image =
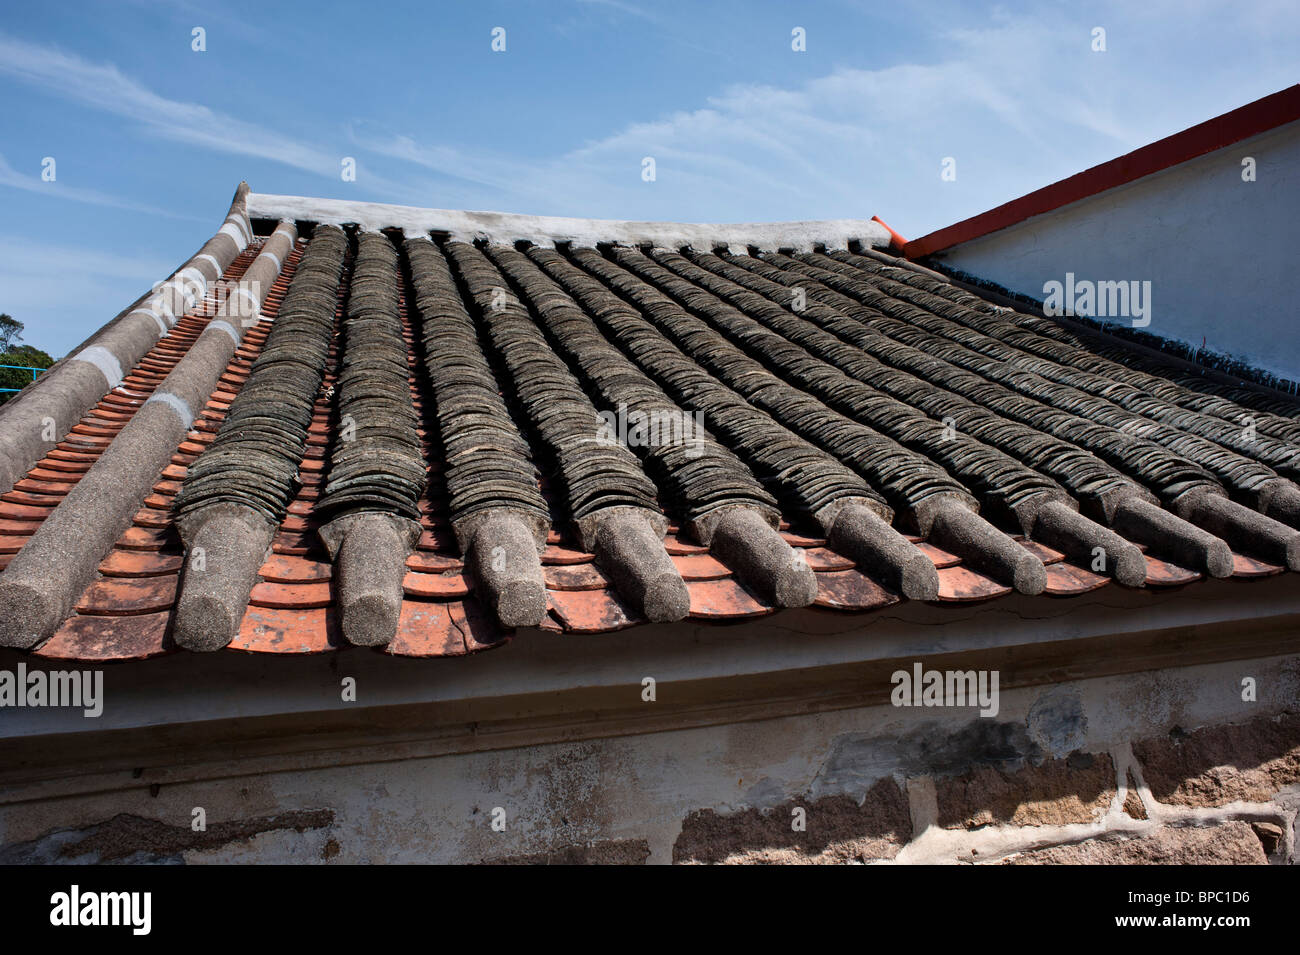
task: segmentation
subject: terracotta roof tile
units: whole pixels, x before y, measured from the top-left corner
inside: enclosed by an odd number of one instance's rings
[[[569,633],[600,633],[621,630],[647,621],[629,609],[616,594],[608,590],[592,591],[575,591],[549,590],[549,607]]]
[[[683,586],[691,621],[728,623],[778,613],[783,601],[844,613],[866,614],[906,600],[888,569],[919,555],[934,569],[933,603],[986,601],[1010,594],[1017,560],[1041,567],[1043,594],[1064,599],[1111,585],[1113,569],[1093,563],[1094,538],[1137,548],[1148,588],[1184,587],[1214,572],[1245,580],[1282,573],[1297,559],[1295,460],[1284,447],[1300,409],[1269,400],[1259,449],[1228,436],[1232,399],[1197,391],[1174,371],[1113,353],[1092,363],[1083,341],[880,259],[840,253],[710,255],[708,250],[483,250],[423,235],[420,258],[393,237],[394,278],[370,265],[370,287],[396,304],[391,333],[406,364],[388,368],[407,395],[426,472],[411,550],[390,576],[400,603],[386,653],[415,657],[459,656],[508,643],[512,630],[496,618],[492,555],[463,555],[465,502],[509,508],[521,475],[548,513],[534,557],[545,596],[538,629],[551,633],[606,633],[649,623],[645,569],[620,561],[605,521],[632,501],[649,522],[655,566]],[[30,651],[59,660],[136,660],[179,651],[171,636],[188,572],[176,514],[199,457],[223,446],[231,415],[272,422],[280,408],[240,405],[240,393],[261,380],[273,395],[275,380],[257,372],[282,310],[302,315],[311,295],[294,278],[312,239],[298,239],[268,295],[185,434],[166,450],[150,488],[122,516],[124,529],[98,559],[97,576],[71,601],[72,612]],[[337,306],[327,354],[320,338],[319,390],[297,396],[304,415],[294,483],[254,577],[228,649],[260,653],[321,653],[348,646],[334,565],[321,536],[323,493],[345,448],[338,381],[350,341],[341,329],[359,237],[350,230],[340,279],[326,281]],[[0,496],[0,565],[12,566],[89,476],[218,314],[215,286],[204,297]],[[782,508],[778,516],[751,502],[770,538],[711,539],[717,519],[700,506],[714,491],[686,455],[671,456],[664,445],[629,439],[615,465],[563,440],[544,417],[560,393],[617,417],[620,401],[700,415],[739,485],[757,480]],[[765,589],[779,568],[760,553],[779,546],[812,588],[796,599]],[[474,331],[483,352],[466,374],[454,350],[436,350],[443,321]],[[489,417],[440,413],[438,395],[449,401],[471,386]],[[512,303],[509,323],[494,325],[487,294],[495,280]],[[222,278],[234,282],[257,260],[262,238],[234,257]],[[783,290],[807,287],[809,311],[790,310]],[[960,420],[953,446],[945,441],[944,401]],[[364,376],[354,381],[350,407],[369,408]],[[1151,438],[1135,439],[1121,425],[1145,419]],[[849,513],[886,528],[853,534]],[[504,434],[518,440],[510,454],[487,453]],[[381,488],[395,473],[383,465],[366,473]],[[394,432],[382,428],[367,438],[383,449]],[[951,515],[943,536],[930,529],[939,514]],[[463,478],[480,472],[487,498]]]
[[[940,585],[937,600],[945,602],[967,602],[980,601],[1007,595],[1012,592],[1012,588],[996,582],[983,574],[962,566],[956,566],[941,569],[939,575]]]
[[[229,645],[230,649],[262,653],[319,653],[347,646],[339,630],[337,618],[331,607],[299,608],[249,606],[244,616],[237,636]]]
[[[1147,571],[1146,586],[1150,588],[1169,587],[1177,587],[1204,579],[1205,575],[1147,556]]]
[[[692,619],[705,620],[733,620],[764,616],[774,612],[776,608],[764,602],[752,594],[733,578],[687,581],[690,595],[690,615]]]
[[[818,573],[818,592],[816,606],[843,611],[861,612],[873,610],[898,603],[902,598],[897,594],[886,589],[866,575],[855,569],[848,569]]]
[[[175,601],[179,576],[173,573],[148,577],[104,577],[94,583],[83,594],[76,608],[82,615],[111,616],[132,615],[164,612],[170,609]]]
[[[1101,588],[1109,582],[1108,578],[1065,562],[1055,562],[1047,566],[1047,585],[1044,592],[1051,596],[1073,596]]]
[[[140,660],[162,655],[172,650],[168,636],[171,615],[168,610],[146,614],[123,617],[72,615],[53,636],[34,652],[39,657],[61,660],[105,662]]]

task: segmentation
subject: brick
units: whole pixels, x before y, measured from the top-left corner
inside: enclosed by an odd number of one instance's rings
[[[1051,759],[1010,772],[991,767],[981,767],[959,776],[935,779],[939,826],[946,828],[973,828],[993,824],[1033,826],[1091,822],[1108,808],[1116,793],[1114,767],[1109,755],[1075,752],[1063,759]]]
[[[673,849],[673,863],[780,864],[832,864],[862,860],[892,858],[911,837],[912,831],[908,800],[899,786],[889,777],[873,784],[861,806],[849,796],[828,797],[817,800],[793,800],[766,811],[751,808],[732,814],[720,814],[711,809],[698,810],[687,817]],[[806,832],[792,831],[792,810],[798,807],[806,809]]]
[[[1134,743],[1134,751],[1142,765],[1144,777],[1156,799],[1169,804],[1198,807],[1218,807],[1234,801],[1263,802],[1270,800],[1282,787],[1300,781],[1300,713],[1285,713],[1278,717],[1262,717],[1240,724],[1204,728],[1189,734],[1176,730],[1166,737]]]

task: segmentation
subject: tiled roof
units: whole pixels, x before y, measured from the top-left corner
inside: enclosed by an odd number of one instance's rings
[[[2,412],[10,476],[0,480],[0,641],[50,659],[136,659],[187,649],[306,654],[358,643],[405,656],[455,656],[503,644],[517,628],[592,634],[649,622],[742,620],[801,606],[864,614],[910,599],[965,603],[1020,593],[1063,598],[1110,586],[1170,588],[1211,576],[1251,578],[1300,569],[1300,405],[1250,388],[1229,389],[1002,306],[876,250],[889,236],[848,223],[802,223],[784,243],[778,226],[730,227],[715,246],[701,226],[575,224],[539,231],[538,220],[468,213],[448,223],[383,206],[351,218],[340,203],[265,201],[253,216],[296,216],[255,238],[242,188],[222,231],[152,296],[138,302]]]

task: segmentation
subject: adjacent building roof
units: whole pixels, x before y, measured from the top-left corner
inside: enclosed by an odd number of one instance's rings
[[[909,259],[919,259],[1126,184],[1300,119],[1300,85],[1295,85],[1260,99],[986,211],[910,241],[895,241]]]
[[[185,265],[0,412],[8,472],[0,480],[0,642],[55,660],[127,660],[181,651],[319,652],[355,644],[413,657],[457,656],[500,645],[521,628],[576,635],[679,620],[735,622],[802,605],[861,615],[910,599],[959,604],[1019,593],[1051,600],[1107,587],[1182,587],[1208,576],[1248,579],[1300,569],[1300,405],[1247,386],[1231,388],[996,303],[880,250],[891,238],[879,223],[850,221],[724,226],[608,222],[441,211],[251,194],[242,186],[220,231]]]

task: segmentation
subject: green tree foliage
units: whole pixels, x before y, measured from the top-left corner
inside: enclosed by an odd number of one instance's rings
[[[23,323],[13,318],[6,313],[0,313],[0,352],[7,352],[14,343],[21,340],[24,327]]]
[[[24,368],[49,368],[55,361],[48,353],[32,346],[16,344],[21,340],[24,325],[7,314],[0,313],[0,365],[14,365],[22,368],[0,368],[0,388],[10,388],[21,389],[33,381],[33,373]],[[0,405],[14,397],[14,392],[0,391]]]

